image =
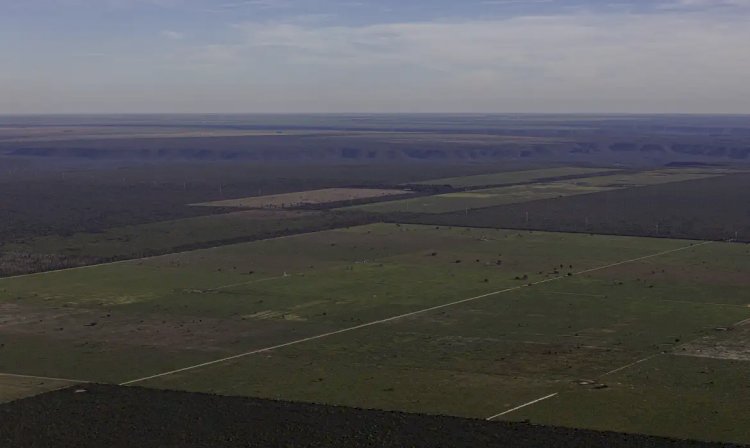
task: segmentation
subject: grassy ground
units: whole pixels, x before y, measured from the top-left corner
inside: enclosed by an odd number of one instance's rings
[[[198,242],[233,238],[250,234],[254,230],[266,230],[277,229],[287,222],[293,225],[306,219],[310,220],[320,215],[312,212],[258,211],[239,212],[206,216],[134,226],[120,227],[97,233],[81,233],[66,237],[53,236],[37,238],[27,243],[7,246],[8,251],[23,250],[34,252],[64,254],[81,254],[94,257],[106,257],[121,253],[124,246],[128,246],[134,254],[155,249],[167,249],[176,246]]]
[[[495,185],[504,185],[528,182],[539,181],[552,178],[565,176],[584,175],[607,172],[613,170],[598,168],[574,167],[559,167],[555,168],[549,168],[532,170],[503,172],[470,176],[445,178],[419,182],[415,184],[428,185],[448,185],[456,188],[467,187],[477,187]]]
[[[679,365],[645,373],[659,380],[641,381],[637,369],[606,373],[662,352],[653,362],[711,362],[719,360],[669,355],[689,343],[750,317],[746,293],[747,246],[722,243],[697,246],[691,241],[379,224],[223,247],[101,267],[0,280],[0,305],[4,318],[0,323],[0,372],[118,382],[127,381],[259,349],[363,325],[357,329],[138,383],[150,387],[202,391],[485,418],[554,392],[560,394],[537,409],[568,401],[571,411],[534,414],[536,406],[501,417],[607,429],[648,432],[676,437],[696,436],[696,429],[652,422],[672,419],[668,409],[649,408],[618,419],[616,411],[577,414],[577,392],[604,406],[599,396],[616,395],[616,406],[637,409],[652,388],[680,396],[685,409],[703,409],[725,423],[697,434],[704,439],[750,441],[738,431],[730,432],[731,421],[747,417],[743,388],[736,393],[740,362],[730,360],[713,386],[671,380],[669,375],[681,372]],[[490,293],[483,298],[373,325],[366,324]],[[629,386],[616,386],[623,374],[640,395],[629,395]],[[737,399],[728,405],[707,401],[713,395]],[[601,390],[591,386],[602,383],[610,387]],[[724,420],[721,413],[736,410]]]
[[[607,378],[607,389],[597,390],[574,385],[567,388],[557,397],[520,411],[514,415],[514,419],[530,419],[536,422],[559,425],[644,433],[649,434],[678,434],[682,437],[700,440],[722,440],[748,443],[746,425],[750,403],[750,388],[747,381],[748,362],[674,356],[667,353]]]
[[[361,210],[370,212],[385,213],[400,212],[438,214],[493,207],[497,206],[596,193],[629,188],[699,179],[721,175],[723,171],[712,172],[708,170],[674,169],[625,174],[598,176],[587,178],[485,189],[423,197],[349,207],[344,210]]]
[[[279,235],[308,232],[337,227],[359,221],[351,216],[342,216],[338,214],[308,211],[252,210],[132,226],[118,227],[95,233],[78,233],[68,236],[45,236],[5,245],[0,256],[0,274],[9,275],[57,269],[118,259],[137,258],[247,240],[261,239]]]
[[[301,205],[322,204],[398,195],[409,194],[407,190],[382,189],[347,188],[332,188],[283,194],[235,199],[196,204],[196,206],[247,208],[293,208]]]
[[[543,199],[548,199],[607,191],[609,187],[579,185],[572,181],[555,182],[495,188],[445,194],[358,206],[351,207],[347,209],[363,210],[371,212],[386,213],[400,212],[438,214],[477,209],[515,203],[521,203]]]
[[[0,403],[18,399],[44,392],[50,391],[61,388],[68,387],[76,383],[65,381],[51,379],[37,378],[27,378],[0,374]]]

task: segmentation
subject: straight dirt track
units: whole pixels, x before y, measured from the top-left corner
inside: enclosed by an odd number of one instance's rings
[[[249,356],[324,338],[395,321],[462,304],[490,297],[504,294],[547,283],[562,280],[570,276],[561,275],[547,279],[510,288],[500,290],[440,305],[419,310],[342,329],[263,348],[186,367],[131,380],[121,383],[122,386],[140,383],[150,380],[224,363]],[[618,266],[695,248],[713,243],[708,241],[652,254],[588,269],[574,273],[570,277],[577,276]]]

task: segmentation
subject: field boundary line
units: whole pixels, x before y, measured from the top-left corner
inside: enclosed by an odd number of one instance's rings
[[[246,286],[269,281],[277,280],[289,277],[298,276],[302,274],[296,273],[291,274],[287,274],[269,277],[237,283],[219,286],[207,289],[204,291],[210,292],[221,291],[223,290],[241,286]]]
[[[720,307],[741,308],[745,309],[750,308],[749,305],[725,303],[692,301],[667,299],[656,299],[640,297],[629,299],[632,300],[640,300],[648,302],[659,302],[674,303],[688,305],[705,306]],[[571,296],[577,296],[595,298],[606,298],[606,295],[584,294],[560,292],[554,291],[549,294],[555,294]]]
[[[62,382],[73,383],[88,383],[91,381],[77,380],[65,378],[60,378],[40,376],[30,375],[15,374],[5,373],[0,373],[0,377],[7,377],[25,379],[30,379],[45,380]]]
[[[701,305],[706,306],[725,307],[742,308],[747,309],[748,307],[747,305],[735,304],[724,303],[710,302],[696,302],[679,300],[669,299],[654,299],[654,301],[671,303],[675,303],[689,305]]]
[[[716,241],[705,241],[700,243],[694,243],[683,247],[660,252],[654,254],[618,262],[607,265],[578,272],[573,275],[580,275],[607,269],[618,266],[661,256],[703,246],[714,243]]]
[[[70,267],[61,269],[29,273],[10,276],[0,277],[0,281],[37,276],[56,273],[122,264],[155,259],[163,257],[186,254],[199,251],[210,250],[242,244],[285,239],[315,234],[316,233],[341,230],[356,227],[361,227],[376,224],[398,224],[398,221],[381,221],[377,222],[333,228],[276,237],[259,239],[236,243],[222,244],[208,247],[198,248],[137,258],[132,258],[101,263]],[[499,228],[470,226],[462,226],[454,225],[449,227],[462,228],[473,228],[487,230],[498,230],[529,231],[529,229]],[[593,234],[600,236],[608,236],[628,238],[651,238],[663,240],[669,240],[670,238],[625,235],[605,234]],[[531,230],[532,232],[543,233],[557,233],[580,234],[587,232],[558,231],[544,230]],[[403,223],[407,225],[430,227],[426,224]],[[704,244],[714,243],[714,240],[708,240],[695,245],[694,247]],[[678,239],[674,239],[681,241],[702,241],[700,240]],[[731,239],[722,242],[733,242]]]
[[[254,350],[190,366],[124,382],[119,385],[123,386],[197,369],[230,361],[253,355],[332,336],[378,325],[462,304],[543,284],[568,278],[568,274],[487,293],[472,297],[435,306],[362,324],[296,340],[264,348]],[[698,244],[694,244],[618,262],[578,272],[571,276],[581,275],[625,264],[653,258],[694,248],[711,243],[710,241]]]
[[[233,360],[252,355],[266,352],[285,347],[353,331],[409,317],[452,306],[488,297],[521,289],[527,285],[520,285],[515,287],[489,293],[455,302],[440,305],[408,313],[366,323],[329,332],[292,341],[231,356],[175,370],[121,383],[123,386],[170,375],[213,365]]]
[[[577,293],[569,292],[555,291],[551,291],[550,294],[566,295],[573,296],[577,296],[595,298],[605,298],[606,296],[607,295],[593,294]]]
[[[494,420],[494,419],[535,404],[541,402],[559,395],[559,393],[555,393],[548,395],[532,401],[502,412],[485,419],[488,421]]]
[[[132,258],[101,263],[70,267],[61,269],[22,274],[12,276],[0,277],[0,281],[44,275],[77,270],[81,270],[107,266],[151,260],[159,258],[186,254],[194,252],[204,251],[243,244],[286,239],[296,237],[311,235],[317,233],[341,230],[349,228],[371,225],[377,223],[367,223],[369,224],[355,225],[344,227],[339,227],[295,234],[276,237],[253,240],[242,242],[225,244],[167,253],[137,258]]]
[[[747,240],[723,239],[714,238],[714,239],[691,237],[677,237],[630,234],[618,233],[600,233],[581,230],[566,230],[538,229],[534,228],[506,226],[502,227],[491,227],[487,225],[482,225],[440,224],[441,225],[405,221],[396,219],[388,219],[384,217],[382,223],[414,226],[431,227],[438,226],[442,228],[464,229],[493,230],[538,233],[579,235],[586,235],[600,237],[610,237],[673,241],[694,242],[698,243],[702,242],[711,243],[719,242],[735,244],[747,244]],[[469,210],[482,210],[483,208]]]
[[[673,348],[673,351],[667,352],[657,353],[608,372],[601,375],[599,378],[623,371],[629,368],[651,360],[663,355],[682,356],[696,356],[694,355],[675,353],[678,348],[687,346],[704,338],[704,336],[700,336]],[[750,322],[750,318],[748,318],[729,326],[732,327],[736,327],[744,324]]]
[[[662,355],[662,353],[657,353],[638,360],[618,368],[614,369],[603,374],[598,377],[600,378],[614,374],[635,366],[640,364],[651,360]]]

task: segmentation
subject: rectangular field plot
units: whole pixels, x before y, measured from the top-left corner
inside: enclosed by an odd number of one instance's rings
[[[604,176],[598,176],[591,178],[581,179],[578,185],[587,186],[614,188],[619,188],[638,187],[709,178],[728,174],[727,170],[719,169],[666,169],[662,170],[647,171],[630,174],[616,174]]]
[[[553,394],[559,394],[538,404],[551,405],[573,393],[606,393],[617,388],[610,382],[627,372],[632,363],[655,356],[693,360],[694,341],[717,345],[705,338],[742,335],[733,325],[750,317],[747,289],[748,248],[744,245],[674,240],[426,226],[378,224],[216,248],[117,264],[0,280],[0,372],[262,397],[486,418]],[[637,431],[646,424],[633,415],[612,428]],[[600,422],[582,417],[580,425],[606,428],[613,421],[602,412]],[[680,437],[688,434],[674,424],[655,434]],[[533,422],[547,422],[548,414],[533,415],[536,405],[522,408]],[[619,406],[638,406],[623,387]],[[690,401],[692,390],[677,383],[673,390]],[[515,419],[526,414],[514,411],[497,418]],[[7,386],[6,396],[35,392],[13,391]],[[658,387],[667,380],[652,380],[648,387]],[[727,434],[712,432],[708,438]]]
[[[599,176],[568,180],[476,190],[425,197],[412,198],[344,208],[380,213],[390,213],[397,212],[439,214],[528,202],[539,200],[560,198],[637,187],[699,179],[721,175],[722,174],[703,170],[673,169],[634,173]]]
[[[578,185],[570,181],[562,181],[560,182],[514,186],[445,194],[374,204],[352,207],[356,209],[381,213],[400,212],[437,214],[484,208],[508,204],[528,202],[534,200],[547,199],[606,191],[611,188],[606,187]]]
[[[69,236],[53,235],[3,245],[4,253],[0,254],[0,275],[11,275],[98,263],[120,258],[139,258],[150,255],[178,252],[199,247],[216,246],[235,241],[261,239],[285,233],[311,231],[344,225],[337,216],[316,211],[296,210],[249,210],[243,211],[114,228],[102,232],[76,233]]]
[[[672,249],[687,244],[679,241],[651,241],[633,239],[466,229],[451,230],[417,226],[373,225],[196,251],[129,262],[0,280],[0,304],[3,318],[0,324],[0,344],[4,344],[0,372],[76,379],[84,371],[88,380],[118,382],[251,349],[263,347],[424,308],[545,278],[553,260],[562,265],[573,251],[581,251],[575,262],[579,268],[601,265],[622,256],[637,257],[657,249]]]
[[[273,195],[234,199],[196,204],[192,204],[198,206],[240,208],[256,209],[261,208],[292,208],[307,205],[333,203],[398,195],[410,194],[408,190],[349,188],[332,188],[325,189]]]
[[[575,167],[559,167],[533,170],[504,172],[470,176],[446,178],[432,180],[428,181],[418,182],[417,185],[449,185],[456,188],[465,187],[473,187],[506,185],[518,183],[538,181],[548,179],[568,176],[587,175],[610,172],[615,170],[599,168]]]
[[[371,407],[477,417],[487,417],[549,394],[567,390],[571,384],[594,380],[611,371],[653,354],[677,350],[684,341],[700,337],[720,326],[750,316],[750,308],[700,303],[684,304],[645,296],[641,290],[628,291],[628,286],[599,278],[608,270],[597,271],[500,294],[415,316],[295,345],[241,359],[154,379],[143,383],[149,386],[322,402],[363,407]],[[674,256],[675,264],[701,253],[701,247]],[[589,283],[602,281],[594,294],[587,291]],[[738,302],[743,294],[739,291],[726,302]],[[295,375],[283,375],[284,371],[294,371]]]

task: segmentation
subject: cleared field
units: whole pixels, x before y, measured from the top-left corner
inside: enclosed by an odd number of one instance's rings
[[[196,206],[242,208],[256,209],[261,208],[291,208],[300,206],[341,202],[408,194],[408,190],[378,189],[336,188],[297,192],[293,193],[263,196],[234,199],[196,204],[192,204]]]
[[[486,208],[504,205],[522,203],[546,199],[560,198],[630,188],[700,179],[722,175],[724,171],[714,172],[708,170],[674,169],[615,175],[598,176],[589,178],[485,189],[423,197],[349,207],[341,210],[359,210],[380,213],[419,213],[436,214]]]
[[[133,226],[119,227],[96,233],[77,233],[70,236],[47,236],[4,245],[0,258],[0,274],[9,275],[71,267],[119,259],[134,258],[188,250],[203,247],[272,237],[287,234],[317,231],[362,222],[349,216],[341,216],[313,211],[279,210],[248,210],[237,212],[212,215]]]
[[[562,396],[579,388],[592,396],[616,389],[607,373],[653,355],[678,351],[688,342],[702,339],[750,317],[747,293],[748,246],[725,243],[697,244],[691,241],[378,224],[217,248],[114,265],[0,280],[0,301],[6,321],[0,328],[0,372],[134,384],[155,387],[486,418],[553,393]],[[727,411],[736,413],[727,419],[747,418],[744,391],[723,380],[693,388],[676,383],[671,390],[690,406],[703,406],[719,418]],[[743,427],[705,427],[699,438],[750,442]],[[653,425],[648,433],[680,437],[695,429]],[[702,397],[733,389],[732,404],[704,402]],[[617,428],[630,432],[648,426],[637,414]],[[623,405],[638,406],[638,394],[622,394]],[[583,418],[573,426],[608,426],[604,417],[598,423]],[[645,391],[662,383],[633,381],[632,387]],[[689,357],[663,355],[665,363]],[[685,412],[675,405],[668,417]],[[522,414],[513,412],[499,419],[513,419]]]
[[[568,176],[586,175],[616,171],[612,169],[578,167],[559,167],[557,168],[551,168],[531,170],[503,172],[479,175],[458,177],[445,178],[426,181],[415,183],[418,185],[448,185],[456,188],[465,187],[473,187],[503,185],[544,180],[552,178]]]
[[[713,440],[749,442],[741,421],[746,420],[750,389],[741,386],[749,364],[736,362],[724,365],[717,374],[694,365],[668,353],[681,352],[685,343],[711,335],[749,316],[748,297],[742,292],[750,280],[744,278],[747,261],[747,247],[717,244],[647,259],[472,302],[413,317],[168,376],[143,382],[149,386],[288,399],[485,418],[557,392],[562,397],[549,400],[563,405],[535,419],[532,405],[527,412],[507,414],[500,419],[529,419],[533,422]],[[663,356],[661,367],[623,386],[612,371],[628,372],[627,366],[654,355]],[[621,390],[614,406],[628,411],[601,413],[581,406],[576,394],[584,394],[604,409],[613,390]],[[570,271],[565,261],[536,274],[534,281],[556,271]],[[673,381],[673,375],[699,375],[702,382]],[[717,425],[683,425],[704,417]],[[586,269],[591,261],[578,259],[582,247],[573,270]],[[649,397],[646,411],[640,412],[643,397]],[[560,254],[552,249],[549,254],[556,259]],[[653,393],[664,384],[670,387]]]
[[[683,169],[670,169],[647,171],[630,174],[618,174],[582,179],[576,183],[584,186],[588,186],[614,188],[620,188],[639,187],[702,179],[720,176],[731,173],[731,171],[725,169],[699,168],[687,168]]]
[[[396,213],[400,212],[437,214],[484,208],[508,204],[528,202],[535,200],[555,198],[607,191],[609,187],[579,185],[573,182],[563,181],[557,182],[505,187],[453,193],[388,202],[351,207],[343,210],[358,210],[381,213]]]

